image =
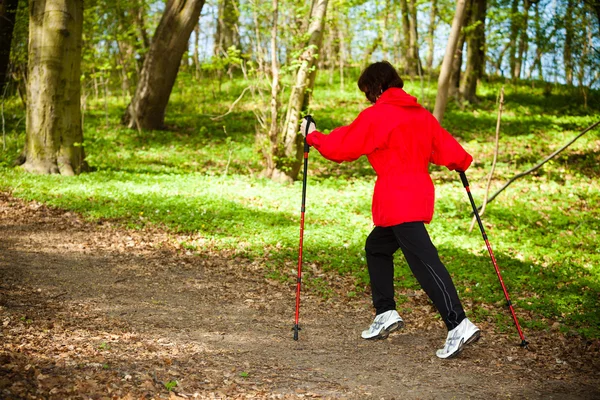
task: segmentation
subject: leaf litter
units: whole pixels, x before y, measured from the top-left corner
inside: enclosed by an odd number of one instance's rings
[[[291,340],[296,284],[267,278],[266,259],[245,259],[235,254],[205,248],[192,251],[181,245],[196,239],[149,226],[134,231],[108,219],[89,223],[75,213],[17,199],[0,192],[0,399],[285,399],[308,398],[357,399],[520,398],[600,398],[600,343],[561,333],[549,320],[547,329],[527,332],[531,350],[519,348],[516,333],[499,331],[492,321],[476,321],[484,332],[482,339],[453,360],[438,360],[433,353],[445,338],[445,330],[424,293],[406,289],[401,309],[407,326],[384,341],[372,342],[360,340],[360,331],[370,323],[372,316],[369,293],[356,293],[356,285],[347,277],[306,269],[330,285],[327,299],[313,291],[302,292],[300,341]],[[477,305],[497,313],[496,305]],[[520,309],[520,318],[531,318]]]

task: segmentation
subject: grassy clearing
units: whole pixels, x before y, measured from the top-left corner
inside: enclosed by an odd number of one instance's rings
[[[24,114],[17,98],[5,102],[6,134],[0,160],[1,188],[25,199],[32,199],[79,212],[91,220],[110,218],[136,228],[151,224],[190,234],[186,247],[201,250],[208,248],[233,250],[243,256],[264,258],[268,276],[292,280],[296,264],[301,184],[280,185],[258,177],[262,164],[254,145],[255,117],[248,97],[233,112],[217,122],[209,117],[225,113],[244,88],[244,81],[225,82],[222,93],[215,92],[215,85],[201,85],[184,76],[179,79],[168,110],[169,131],[139,133],[121,128],[119,121],[125,102],[110,98],[106,111],[103,99],[88,100],[84,130],[87,158],[95,171],[75,177],[27,175],[9,166],[24,144]],[[599,174],[600,135],[598,130],[589,132],[558,158],[530,176],[518,180],[488,207],[483,220],[517,312],[527,309],[530,315],[522,321],[525,328],[549,329],[553,324],[566,332],[577,332],[589,339],[600,339],[600,237],[600,195]],[[305,260],[316,267],[305,270],[307,286],[328,296],[327,285],[315,271],[334,271],[355,276],[360,290],[368,281],[363,251],[364,241],[371,228],[370,203],[374,176],[364,157],[354,163],[338,165],[328,162],[315,152],[311,153],[306,220]],[[585,109],[581,95],[574,89],[553,86],[551,95],[545,95],[543,84],[506,85],[500,151],[492,192],[517,172],[526,170],[599,118],[600,92],[591,93],[587,103],[598,107]],[[442,257],[452,273],[463,296],[473,301],[475,318],[487,319],[512,330],[508,315],[501,306],[505,301],[477,227],[470,233],[470,205],[457,175],[433,166],[432,170],[437,192],[436,215],[429,229]],[[487,172],[491,167],[496,120],[496,97],[502,82],[485,82],[480,89],[481,103],[474,107],[450,104],[444,124],[476,158],[468,174],[476,201],[481,202]],[[324,74],[314,93],[312,113],[323,131],[348,122],[367,104],[361,94],[352,86],[341,92],[337,82],[330,86]],[[398,287],[418,287],[403,259],[398,257],[396,276]],[[405,89],[432,104],[436,94],[432,87],[408,81]]]

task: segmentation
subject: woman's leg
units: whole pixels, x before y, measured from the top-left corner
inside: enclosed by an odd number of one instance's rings
[[[365,247],[368,269],[370,277],[373,303],[377,314],[396,309],[396,304],[394,300],[394,286],[393,281],[394,273],[393,256],[399,247],[398,242],[391,228],[375,227],[367,239]]]
[[[448,329],[451,330],[458,326],[466,316],[452,280],[446,268],[439,258],[437,250],[433,244],[423,222],[412,222],[398,225],[392,227],[394,234],[413,273],[424,290],[433,302],[440,313]]]

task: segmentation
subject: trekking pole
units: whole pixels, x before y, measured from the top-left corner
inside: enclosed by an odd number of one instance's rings
[[[306,195],[308,161],[309,147],[306,138],[311,123],[316,124],[311,115],[308,115],[303,118],[307,120],[306,131],[304,135],[304,163],[303,174],[302,197],[301,209],[300,230],[299,250],[296,295],[295,323],[293,328],[294,334],[294,340],[298,341],[298,333],[301,329],[299,326],[299,315],[300,301],[301,279],[302,269],[303,247],[304,222]]]
[[[528,345],[520,326],[511,301],[506,287],[502,278],[501,274],[485,231],[479,214],[472,195],[470,191],[469,184],[465,173],[461,171],[458,171],[462,182],[466,190],[475,216],[492,261],[492,262],[501,285],[507,302],[508,307],[511,313],[519,335],[521,340],[520,346],[526,348]]]

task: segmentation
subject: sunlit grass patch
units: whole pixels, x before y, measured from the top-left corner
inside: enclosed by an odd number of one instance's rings
[[[293,282],[298,250],[301,184],[282,185],[259,177],[263,164],[254,144],[255,121],[252,98],[246,96],[230,114],[218,120],[214,116],[224,114],[248,84],[240,80],[224,82],[219,93],[215,84],[200,84],[184,74],[179,78],[167,112],[167,131],[139,131],[122,128],[119,121],[127,102],[122,99],[88,99],[84,130],[86,155],[92,171],[75,177],[28,175],[10,166],[24,144],[24,110],[15,98],[5,104],[6,128],[0,160],[1,188],[16,196],[76,211],[91,220],[110,219],[134,228],[154,226],[188,235],[184,247],[193,251],[226,250],[245,257],[261,257],[265,276]],[[528,329],[547,329],[557,322],[564,331],[574,330],[591,339],[600,338],[600,284],[600,239],[599,130],[589,132],[558,157],[530,175],[517,180],[487,207],[482,219],[516,310],[532,317],[521,322]],[[506,85],[506,105],[501,127],[499,154],[490,193],[497,191],[510,177],[536,164],[598,119],[599,110],[584,107],[574,91],[556,86],[550,96],[544,97],[544,88],[485,81],[480,88],[481,104],[473,106],[450,103],[443,125],[474,155],[474,163],[467,173],[476,202],[481,205],[493,156],[497,113],[496,98],[500,85]],[[338,165],[327,161],[312,149],[309,164],[304,252],[307,265],[307,287],[326,297],[333,296],[322,273],[327,271],[352,276],[358,282],[352,293],[363,293],[368,281],[363,243],[371,229],[370,204],[375,175],[364,157],[354,163]],[[437,198],[435,220],[427,227],[463,298],[475,303],[471,311],[476,319],[488,320],[509,327],[502,292],[477,224],[470,233],[471,207],[457,174],[443,168],[431,167]],[[340,90],[339,76],[319,78],[310,110],[323,131],[348,123],[369,103],[355,87],[356,70],[347,78],[344,91]],[[399,253],[395,277],[398,288],[418,288],[417,282]],[[417,97],[435,99],[434,85],[407,79],[406,90]]]

